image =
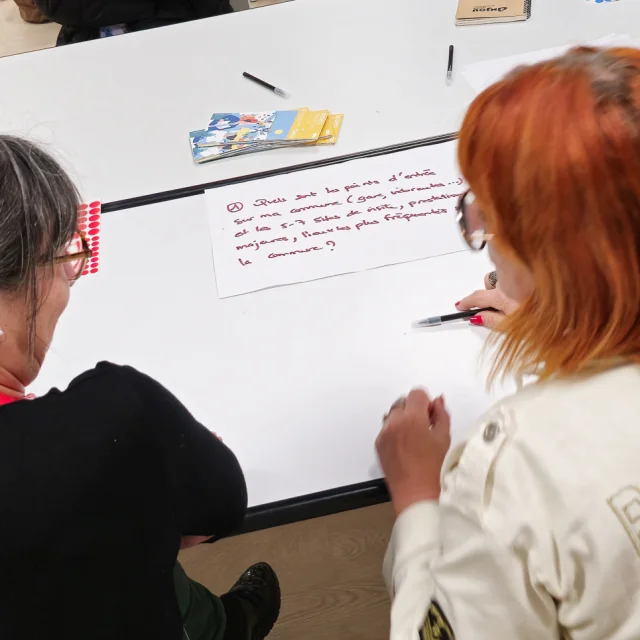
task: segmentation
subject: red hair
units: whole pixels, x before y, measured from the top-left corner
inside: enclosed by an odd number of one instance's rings
[[[559,58],[516,70],[480,94],[468,109],[459,137],[459,165],[482,211],[496,248],[529,269],[534,281],[534,292],[505,323],[494,372],[515,373],[537,370],[543,378],[556,374],[567,375],[584,371],[587,366],[621,360],[640,362],[640,50],[619,48],[606,50],[579,47]]]

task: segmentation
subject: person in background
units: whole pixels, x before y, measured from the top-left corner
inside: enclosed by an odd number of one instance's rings
[[[41,24],[50,21],[41,12],[36,5],[35,0],[15,0],[15,2],[18,7],[21,18],[26,22],[36,24]]]
[[[143,30],[203,18],[211,17],[232,12],[229,0],[36,0],[36,4],[44,16],[62,26],[56,45],[70,44],[131,31]]]
[[[477,96],[467,113],[459,137],[459,163],[470,190],[459,200],[460,229],[472,250],[488,249],[502,294],[516,302],[490,337],[498,346],[493,375],[536,375],[538,380],[498,403],[483,416],[464,442],[450,449],[450,416],[442,397],[433,399],[419,389],[392,405],[376,443],[397,518],[385,562],[385,573],[392,596],[391,640],[439,639],[626,640],[640,638],[640,325],[640,50],[578,48],[559,58],[516,70]],[[472,306],[484,304],[477,294]]]
[[[214,434],[197,422],[180,402],[156,381],[130,367],[103,363],[75,378],[64,392],[54,389],[41,397],[29,400],[25,390],[37,377],[60,318],[69,300],[71,285],[78,279],[91,252],[77,229],[78,192],[56,160],[23,138],[0,136],[0,638],[15,640],[62,638],[66,640],[262,640],[275,624],[281,604],[278,580],[270,566],[262,562],[248,569],[228,593],[219,598],[187,577],[177,561],[179,549],[227,535],[242,523],[247,505],[246,483],[236,457]]]

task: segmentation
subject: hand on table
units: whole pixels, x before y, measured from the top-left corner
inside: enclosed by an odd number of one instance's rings
[[[440,492],[440,474],[443,462],[450,445],[450,419],[441,396],[432,401],[424,391],[415,389],[406,397],[396,401],[384,419],[382,428],[376,440],[376,449],[397,516],[408,507],[421,500],[438,500]]]
[[[496,312],[482,312],[471,318],[469,323],[479,326],[484,326],[490,329],[499,329],[501,323],[505,316],[511,315],[518,307],[518,303],[505,295],[501,290],[495,278],[495,272],[485,275],[485,289],[476,291],[464,298],[456,304],[456,308],[460,311],[465,311],[476,308],[482,308],[491,307],[497,310]]]

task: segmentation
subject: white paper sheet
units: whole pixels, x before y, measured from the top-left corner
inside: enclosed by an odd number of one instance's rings
[[[253,181],[207,191],[206,196],[219,298],[223,298],[275,286],[307,281],[465,250],[454,220],[457,197],[465,189],[455,160],[456,142],[448,142],[431,146]]]
[[[462,75],[478,94],[495,82],[499,80],[508,72],[521,65],[534,64],[563,54],[577,44],[570,44],[561,46],[533,51],[516,55],[503,57],[471,64],[465,66],[462,71]],[[584,44],[588,46],[636,46],[628,34],[611,34]]]

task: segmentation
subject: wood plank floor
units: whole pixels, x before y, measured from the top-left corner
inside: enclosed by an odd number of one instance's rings
[[[270,637],[274,640],[388,640],[389,599],[381,577],[382,561],[393,523],[393,513],[389,503],[249,534],[208,545],[201,545],[181,553],[180,560],[188,575],[218,594],[228,590],[245,568],[257,561],[268,561],[279,575],[282,591],[282,609],[280,619]]]

